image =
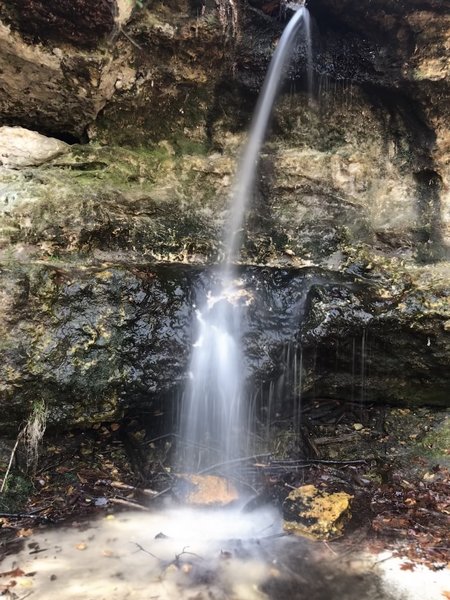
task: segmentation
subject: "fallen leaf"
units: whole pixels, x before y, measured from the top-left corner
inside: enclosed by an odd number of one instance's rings
[[[80,543],[75,546],[76,549],[82,551],[86,549],[87,547],[88,546],[84,543]]]
[[[60,474],[64,474],[69,472],[73,470],[73,468],[64,466],[60,466],[55,469],[55,470],[56,473]]]
[[[8,571],[0,573],[0,577],[19,577],[25,574],[26,573],[19,568],[15,568],[15,569]]]
[[[18,537],[27,537],[31,536],[34,532],[33,529],[29,528],[30,529],[23,528],[18,531],[16,535]]]
[[[13,580],[8,583],[8,584],[0,586],[0,594],[3,595],[9,594],[9,589],[17,585],[17,581]],[[15,596],[14,594],[13,598]]]

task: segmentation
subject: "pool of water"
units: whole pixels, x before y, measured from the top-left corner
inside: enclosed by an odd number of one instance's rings
[[[110,515],[89,523],[74,523],[70,526],[39,530],[24,539],[23,548],[16,554],[7,556],[0,566],[0,586],[16,581],[9,589],[10,598],[53,600],[175,600],[226,600],[298,599],[319,600],[443,600],[444,592],[450,590],[450,570],[435,572],[419,566],[413,571],[401,570],[402,561],[387,554],[371,555],[362,550],[356,553],[336,550],[337,546],[283,535],[280,515],[272,509],[264,509],[248,514],[237,509],[205,510],[178,507],[154,512],[133,512]],[[10,576],[4,572],[20,569]]]

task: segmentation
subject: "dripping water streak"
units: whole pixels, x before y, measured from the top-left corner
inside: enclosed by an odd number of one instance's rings
[[[313,77],[313,68],[312,45],[311,22],[309,12],[305,10],[304,19],[305,38],[306,56],[307,80],[307,91],[309,103],[311,106],[313,99],[313,88],[314,84]]]
[[[298,384],[298,416],[295,429],[296,434],[300,435],[300,430],[302,414],[302,397],[303,375],[303,348],[304,347],[300,346],[299,363],[299,367],[298,371],[299,375]]]
[[[362,406],[364,404],[365,396],[365,382],[366,360],[366,328],[364,328],[362,333],[361,344],[361,387],[360,400]]]

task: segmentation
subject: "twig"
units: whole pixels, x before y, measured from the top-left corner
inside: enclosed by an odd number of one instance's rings
[[[14,446],[11,453],[7,469],[0,488],[0,493],[3,493],[4,490],[6,485],[7,479],[9,475],[12,465],[17,447],[23,434],[22,430],[18,435]]]
[[[145,441],[146,444],[150,444],[160,440],[165,439],[171,437],[178,437],[177,434],[171,433],[167,433]]]
[[[158,461],[163,473],[168,476],[171,480],[173,480],[175,479],[173,475],[168,471],[166,467],[164,467],[163,463],[160,461]]]
[[[236,476],[232,476],[227,474],[226,477],[229,480],[236,482],[240,485],[246,487],[251,490],[254,494],[258,495],[259,491],[253,486],[249,483],[244,481]]]
[[[123,28],[120,28],[120,33],[122,33],[134,46],[140,50],[142,50],[142,47],[134,40],[127,34]]]
[[[192,441],[186,439],[180,435],[172,432],[172,433],[163,434],[149,440],[146,440],[146,445],[148,445],[161,440],[172,437],[178,439],[181,443],[185,445],[207,450],[212,451],[218,454],[220,453],[219,449]]]
[[[201,560],[205,560],[201,556],[195,553],[187,551],[186,548],[190,547],[189,546],[185,546],[181,552],[181,553],[175,555],[175,561],[173,562],[178,562],[180,558],[183,554],[194,556],[200,559]]]
[[[145,507],[144,505],[133,502],[120,498],[109,498],[109,501],[115,504],[119,504],[131,508],[145,511],[149,511],[149,508]]]
[[[159,494],[156,491],[148,489],[140,488],[118,481],[113,481],[110,485],[115,488],[118,489],[126,490],[131,491],[136,491],[149,496],[151,497],[155,497]]]
[[[144,548],[143,546],[136,542],[131,542],[133,543],[137,546],[139,550],[151,556],[161,562],[163,562],[160,558],[153,554],[149,551]]]
[[[51,520],[48,518],[50,517],[33,514],[33,512],[29,513],[16,513],[0,512],[0,518],[19,519],[28,518],[32,519]],[[46,509],[41,509],[44,510]]]
[[[292,460],[280,460],[272,461],[269,466],[279,466],[300,465],[309,463],[322,464],[340,464],[344,465],[361,464],[365,464],[369,461],[374,459],[374,457],[370,457],[365,459],[345,460],[319,459]]]
[[[334,555],[336,556],[337,554],[337,552],[329,545],[327,541],[323,541],[323,543],[328,550]]]
[[[239,458],[215,464],[202,470],[197,473],[199,475],[207,473],[216,469],[220,467],[232,465],[237,464],[244,462],[261,458],[265,458],[271,455],[270,453],[262,454]]]
[[[356,440],[359,437],[358,432],[353,432],[351,433],[345,434],[341,436],[331,437],[320,437],[314,439],[314,443],[317,445],[323,445],[339,443]]]
[[[171,491],[172,487],[168,487],[159,492],[155,495],[154,494],[153,499],[155,499],[160,496],[170,491]]]

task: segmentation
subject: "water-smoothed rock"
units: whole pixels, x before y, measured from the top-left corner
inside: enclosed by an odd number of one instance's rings
[[[35,166],[40,165],[67,152],[68,148],[67,144],[54,138],[50,138],[33,131],[28,130],[20,127],[9,127],[5,126],[0,128],[0,162],[3,166],[13,168]]]

